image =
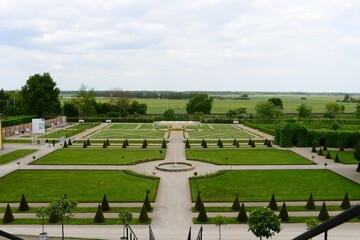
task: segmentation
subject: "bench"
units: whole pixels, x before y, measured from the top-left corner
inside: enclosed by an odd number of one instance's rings
[[[82,119],[78,119],[80,120],[77,122],[82,123],[84,123],[86,121]]]
[[[109,123],[113,122],[109,119],[105,121],[105,123]]]

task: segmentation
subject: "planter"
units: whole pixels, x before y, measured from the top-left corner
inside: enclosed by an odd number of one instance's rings
[[[40,233],[39,238],[39,240],[48,240],[48,235],[45,231],[45,233]]]

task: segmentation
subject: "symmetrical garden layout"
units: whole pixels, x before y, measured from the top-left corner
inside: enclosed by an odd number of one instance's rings
[[[319,210],[319,206],[314,210],[308,210],[303,208],[311,193],[316,201],[327,201],[331,216],[342,210],[332,201],[342,201],[346,191],[353,202],[360,200],[360,184],[329,170],[330,164],[339,169],[344,163],[351,164],[356,163],[350,156],[351,152],[347,151],[338,153],[343,163],[334,163],[320,156],[314,157],[310,149],[303,149],[304,157],[288,149],[281,149],[267,146],[264,142],[266,137],[256,135],[243,129],[239,125],[211,124],[195,124],[189,125],[178,123],[173,124],[174,131],[168,131],[171,124],[103,124],[94,131],[90,131],[81,136],[77,136],[78,141],[67,148],[62,147],[58,144],[45,156],[37,159],[35,149],[25,153],[35,157],[30,165],[24,165],[21,169],[0,178],[0,212],[4,212],[4,205],[9,202],[14,210],[15,219],[14,223],[34,223],[39,221],[32,214],[38,203],[46,203],[64,194],[81,203],[100,203],[105,193],[110,203],[117,206],[110,211],[126,209],[138,214],[147,190],[155,209],[151,217],[158,220],[161,216],[157,208],[175,207],[170,203],[166,206],[157,206],[158,199],[157,190],[164,182],[185,179],[189,182],[187,192],[175,192],[169,194],[178,194],[180,199],[187,199],[181,195],[190,196],[194,205],[199,192],[210,217],[210,224],[214,215],[223,215],[229,218],[231,223],[236,223],[237,212],[230,209],[237,193],[241,202],[245,203],[248,212],[256,206],[267,205],[272,195],[276,196],[277,201],[291,203],[288,209],[291,222],[304,222],[307,218],[316,216]],[[162,173],[154,168],[158,163],[175,160],[189,162],[195,166],[194,170],[184,173]],[[80,214],[85,213],[95,213],[96,208],[79,207],[72,224],[97,224]],[[22,194],[25,194],[30,206],[34,205],[27,216],[17,217],[16,208]],[[183,209],[185,220],[183,225],[189,225],[198,214],[195,210]],[[14,157],[1,156],[0,164],[6,164],[10,161],[21,161],[22,155],[17,155],[13,152]],[[115,224],[116,215],[105,218],[105,224]],[[182,153],[174,152],[174,146],[179,147],[179,140]],[[203,138],[208,142],[207,147],[200,146]],[[185,149],[185,139],[189,140],[189,148]],[[131,208],[124,203],[134,203],[135,207]],[[110,143],[105,149],[103,145],[106,140]],[[87,141],[92,143],[85,148],[83,144]],[[328,161],[329,165],[325,170],[323,163]],[[332,149],[330,154],[334,155],[339,152]],[[145,148],[143,143],[146,138],[148,144]],[[162,144],[164,138],[166,143],[166,149]],[[128,146],[124,147],[124,141],[128,141]],[[253,145],[249,144],[249,140],[254,141]],[[132,223],[137,223],[137,216]],[[299,218],[299,211],[303,217]]]

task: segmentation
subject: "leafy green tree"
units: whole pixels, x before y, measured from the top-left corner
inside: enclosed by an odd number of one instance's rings
[[[263,236],[267,238],[271,237],[277,233],[281,232],[281,224],[280,220],[276,214],[270,209],[266,207],[261,207],[263,208],[258,208],[252,211],[250,214],[248,221],[249,231],[250,231],[257,237],[261,240]]]
[[[134,114],[134,113],[141,114],[146,114],[147,110],[147,104],[145,103],[140,103],[136,100],[133,100],[131,104],[129,109],[129,113]]]
[[[280,109],[283,109],[283,103],[281,99],[279,98],[272,98],[268,99],[268,102],[272,103],[274,106]]]
[[[310,218],[306,220],[306,224],[307,226],[306,230],[310,230],[314,228],[319,225],[320,222],[315,218]]]
[[[356,111],[355,109],[355,114],[357,118],[360,118],[360,103],[358,103],[355,107]]]
[[[49,115],[56,114],[60,113],[61,109],[61,105],[59,99],[60,89],[56,87],[56,82],[52,78],[48,72],[43,74],[37,74],[30,76],[25,85],[21,89],[20,93],[22,97],[23,101],[23,106],[25,109],[27,114],[35,114],[39,116]]]
[[[131,223],[131,221],[133,217],[131,212],[124,210],[126,211],[121,211],[118,216],[119,216],[120,220],[123,225],[123,237],[125,237],[125,232],[126,226],[130,221]]]
[[[49,216],[48,209],[45,207],[40,207],[37,212],[36,215],[37,217],[41,218],[42,228],[42,235],[46,234],[45,233],[44,228],[45,221],[45,217],[48,217]]]
[[[95,96],[95,92],[93,88],[89,89],[88,90],[86,85],[82,84],[80,88],[77,92],[75,96],[72,100],[71,102],[75,105],[78,110],[79,114],[79,116],[83,117],[92,116],[96,114],[96,110],[95,107],[96,103]]]
[[[312,107],[308,106],[304,103],[303,103],[299,105],[296,110],[298,113],[298,117],[301,119],[309,119],[311,116],[312,111]]]
[[[186,106],[186,109],[187,113],[192,114],[193,114],[196,112],[202,112],[205,114],[210,114],[212,108],[213,102],[213,98],[209,97],[206,93],[198,93],[190,99]]]
[[[68,221],[69,220],[74,216],[73,213],[74,209],[76,208],[78,203],[76,201],[69,199],[68,198],[64,196],[64,197],[56,199],[51,202],[47,208],[50,215],[56,218],[59,218],[61,222],[62,232],[62,239],[64,239],[64,221]]]
[[[271,102],[258,102],[255,107],[256,117],[260,120],[266,121],[272,120],[276,121],[282,118],[282,109],[277,107]]]
[[[341,109],[339,104],[335,103],[327,103],[325,106],[326,110],[325,112],[325,116],[331,118],[335,118],[336,115],[339,114],[339,113]]]
[[[130,107],[130,101],[127,93],[119,88],[116,88],[106,92],[109,99],[109,103],[114,105],[117,107],[119,116],[120,117],[126,116]]]
[[[221,240],[221,227],[222,225],[226,225],[228,223],[226,218],[220,215],[217,215],[214,219],[214,221],[215,225],[219,227],[219,240]]]
[[[63,108],[63,112],[65,116],[70,117],[78,117],[79,113],[79,112],[74,103],[69,102],[65,102]]]
[[[165,120],[170,120],[174,118],[175,113],[174,109],[167,109],[169,110],[165,110],[163,115]]]
[[[247,113],[247,112],[246,108],[240,107],[241,108],[233,109],[229,109],[227,113],[226,112],[226,117],[230,119],[243,117],[243,115]]]

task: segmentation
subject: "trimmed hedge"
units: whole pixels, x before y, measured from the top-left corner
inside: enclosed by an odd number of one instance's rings
[[[290,121],[289,121],[278,124],[275,129],[275,138],[274,143],[277,144],[282,147],[290,147],[294,145],[294,139],[296,139],[297,143],[296,143],[298,147],[307,147],[309,142],[308,137],[308,130],[301,124],[296,122]]]

